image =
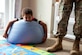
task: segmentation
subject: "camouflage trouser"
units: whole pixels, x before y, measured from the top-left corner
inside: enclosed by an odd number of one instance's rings
[[[68,22],[70,15],[71,12],[73,7],[73,3],[75,3],[75,9],[74,7],[75,17],[75,23],[73,29],[74,34],[75,36],[80,35],[82,36],[82,0],[61,0],[60,5],[60,11],[62,8],[62,13],[61,17],[62,15],[60,22],[58,24],[57,34],[65,36],[63,35],[66,35],[67,31]]]

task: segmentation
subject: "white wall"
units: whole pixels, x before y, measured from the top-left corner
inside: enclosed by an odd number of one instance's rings
[[[48,34],[51,34],[52,30],[51,32],[52,26],[51,28],[52,18],[52,0],[30,0],[30,8],[33,10],[34,16],[35,17],[40,20],[41,20],[47,24],[48,30]],[[50,37],[50,36],[49,35],[49,37]]]
[[[29,1],[31,0],[22,0],[22,7],[21,8],[29,7]]]
[[[16,18],[20,18],[21,16],[21,12],[23,8],[28,7],[29,7],[29,1],[31,0],[16,0],[15,3],[16,1],[15,6],[15,16]]]

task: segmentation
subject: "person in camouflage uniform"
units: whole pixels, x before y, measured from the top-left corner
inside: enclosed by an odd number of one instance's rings
[[[75,39],[72,50],[71,49],[70,55],[80,55],[80,49],[78,48],[80,48],[79,44],[80,42],[80,38],[82,38],[82,0],[61,0],[60,4],[60,8],[62,8],[62,13],[61,17],[62,15],[60,22],[58,23],[58,27],[57,32],[55,36],[57,38],[56,43],[52,46],[48,48],[47,47],[47,51],[51,51],[49,52],[61,50],[63,49],[62,44],[62,40],[65,35],[66,35],[67,31],[68,22],[73,6],[73,2],[75,5],[75,9],[74,7],[75,15],[75,23],[73,27],[73,32],[75,36]]]

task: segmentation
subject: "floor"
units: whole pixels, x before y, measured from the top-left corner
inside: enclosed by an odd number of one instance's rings
[[[70,55],[70,51],[72,48],[73,42],[67,40],[63,40],[63,50],[58,52],[53,52],[54,54],[59,55]],[[47,39],[47,41],[45,43],[36,45],[34,46],[43,50],[46,50],[47,47],[52,46],[55,42],[56,39],[54,38],[51,38]],[[82,44],[80,44],[80,55],[82,55]],[[0,37],[0,40],[4,39],[1,35]]]
[[[67,40],[63,40],[63,50],[58,52],[53,52],[54,54],[59,55],[70,55],[70,51],[72,48],[73,42]],[[48,38],[46,42],[42,44],[37,45],[35,46],[44,50],[46,50],[47,47],[52,46],[55,42],[56,39],[54,38],[50,38],[49,40]],[[80,55],[82,55],[82,44],[80,44]]]

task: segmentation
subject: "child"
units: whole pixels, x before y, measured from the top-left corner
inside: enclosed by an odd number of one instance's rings
[[[22,10],[22,18],[20,18],[26,20],[24,21],[29,21],[29,22],[33,21],[37,21],[37,19],[33,18],[33,13],[31,9],[25,8]],[[9,29],[13,24],[15,22],[19,20],[20,19],[16,19],[14,20],[9,22],[5,31],[3,35],[3,37],[8,38],[8,33],[7,33]],[[42,26],[44,30],[44,34],[45,32],[42,43],[46,41],[47,35],[47,28],[46,24],[41,21],[39,21],[39,24],[42,25]]]

